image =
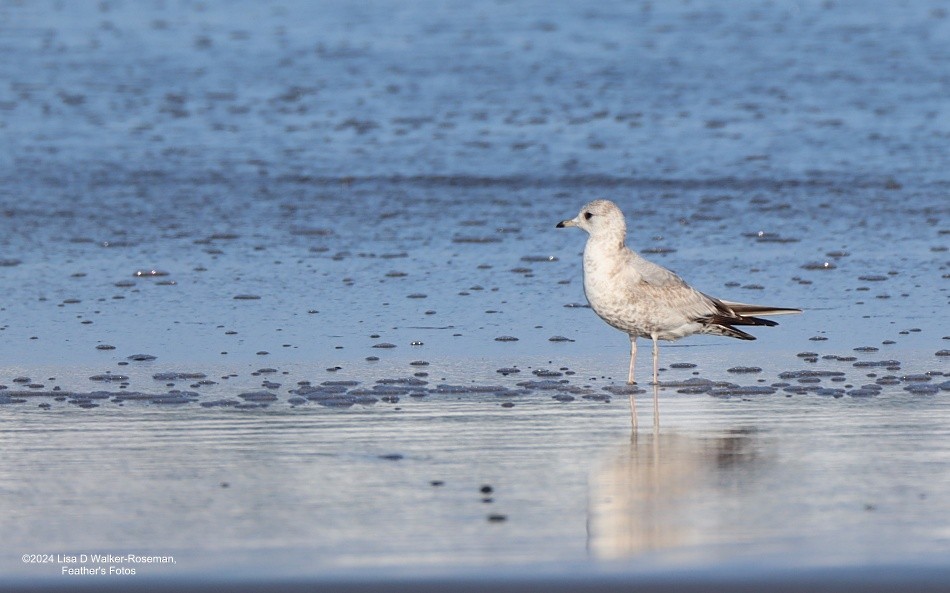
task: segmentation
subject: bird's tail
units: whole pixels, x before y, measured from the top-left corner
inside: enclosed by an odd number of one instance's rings
[[[743,316],[756,315],[767,316],[802,313],[802,309],[792,308],[783,308],[741,303],[722,300],[718,302],[738,316]]]
[[[767,316],[774,315],[801,313],[801,309],[789,308],[781,308],[725,301],[711,298],[718,310],[714,313],[698,320],[704,325],[703,333],[726,336],[746,340],[756,340],[753,336],[732,326],[772,326],[779,325],[774,321],[754,316],[759,315]]]

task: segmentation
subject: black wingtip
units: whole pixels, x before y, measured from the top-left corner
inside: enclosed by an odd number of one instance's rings
[[[563,221],[557,223],[555,228],[564,228],[565,225],[564,225]]]
[[[700,319],[700,321],[711,324],[729,326],[739,325],[744,326],[768,326],[770,327],[778,325],[778,322],[767,319],[757,317],[737,315],[739,316],[730,316],[714,314]]]
[[[755,340],[756,337],[729,325],[723,324],[711,324],[709,333],[731,337],[743,340]]]

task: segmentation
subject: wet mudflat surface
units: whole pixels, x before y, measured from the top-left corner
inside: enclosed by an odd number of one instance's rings
[[[880,564],[944,566],[950,542],[948,471],[950,357],[947,153],[950,17],[938,3],[874,4],[874,10],[817,2],[786,9],[748,3],[564,6],[485,2],[465,6],[328,3],[146,5],[0,2],[0,258],[0,492],[1,572],[28,577],[56,575],[60,565],[23,565],[20,554],[127,551],[176,555],[177,565],[145,568],[152,577],[252,575],[307,577],[373,568],[382,574],[459,573],[504,565],[528,574],[676,571],[715,566],[799,568]],[[806,309],[775,328],[756,328],[756,343],[698,336],[661,347],[661,432],[653,434],[649,388],[638,394],[641,429],[631,441],[626,368],[628,341],[585,307],[579,258],[585,236],[553,225],[600,196],[615,200],[628,215],[629,245],[715,297]],[[648,376],[650,348],[641,346],[638,378]]]

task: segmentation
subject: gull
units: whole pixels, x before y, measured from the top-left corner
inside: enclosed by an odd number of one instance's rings
[[[638,337],[651,338],[653,347],[653,384],[658,386],[658,340],[670,341],[694,334],[711,334],[753,341],[757,338],[733,326],[776,326],[777,322],[756,317],[800,313],[801,309],[773,307],[740,303],[714,298],[694,289],[673,272],[643,258],[625,245],[626,225],[623,213],[612,201],[600,199],[586,204],[575,218],[558,222],[556,228],[579,227],[589,234],[583,254],[584,291],[591,308],[607,324],[628,334],[631,342],[628,384],[635,384],[634,371]]]

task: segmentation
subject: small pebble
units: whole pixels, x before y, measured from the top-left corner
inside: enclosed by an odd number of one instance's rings
[[[826,261],[824,262],[810,262],[802,266],[803,269],[810,270],[831,270],[836,268],[837,266],[833,263]]]
[[[737,366],[727,369],[727,372],[739,374],[745,374],[758,373],[763,370],[759,367],[750,366],[750,367]]]

